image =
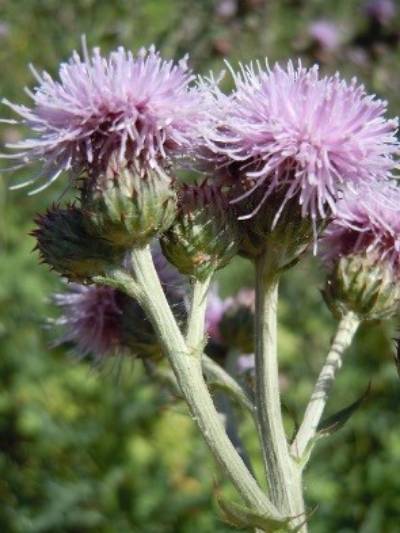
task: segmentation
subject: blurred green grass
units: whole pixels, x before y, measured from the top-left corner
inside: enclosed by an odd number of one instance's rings
[[[99,373],[59,349],[48,349],[55,333],[43,326],[53,312],[46,297],[61,286],[57,278],[38,265],[30,233],[34,214],[59,197],[64,185],[60,182],[37,197],[27,197],[25,191],[7,191],[8,175],[0,177],[0,530],[9,533],[58,532],[133,532],[150,533],[231,532],[216,515],[213,491],[218,478],[206,450],[183,407],[174,404],[165,409],[164,395],[144,378],[139,367],[126,362],[118,378],[112,364]],[[319,58],[325,71],[341,70],[346,76],[358,75],[370,90],[389,100],[391,114],[400,113],[400,46],[386,37],[400,33],[399,15],[371,42],[360,48],[356,39],[369,29],[359,1],[241,0],[231,2],[232,15],[221,14],[221,1],[170,0],[130,1],[81,0],[62,2],[55,0],[0,0],[0,95],[12,100],[28,102],[22,87],[34,84],[27,63],[55,74],[59,61],[67,58],[73,48],[80,48],[80,34],[86,34],[90,46],[101,45],[105,51],[121,44],[134,49],[154,42],[168,56],[179,57],[190,51],[193,67],[202,73],[223,68],[223,55],[234,63],[268,55],[270,61],[300,56],[307,65]],[[400,384],[391,358],[391,325],[365,324],[347,358],[329,405],[330,413],[355,400],[372,380],[372,391],[367,402],[342,431],[319,445],[306,476],[306,495],[310,509],[319,505],[312,519],[311,532],[397,532],[400,518],[400,439],[399,424]],[[300,416],[335,326],[319,295],[323,275],[312,258],[285,276],[282,286],[280,347],[284,386],[283,397],[289,411]],[[335,54],[320,54],[311,45],[307,27],[319,17],[337,22],[343,44]],[[245,260],[237,260],[218,276],[223,293],[227,294],[252,281],[252,272]],[[0,138],[2,144],[21,135],[12,126],[2,126]],[[288,431],[294,423],[288,419]]]

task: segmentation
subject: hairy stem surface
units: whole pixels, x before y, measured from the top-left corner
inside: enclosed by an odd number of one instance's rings
[[[290,455],[283,423],[280,399],[277,348],[277,326],[278,276],[270,273],[265,258],[260,258],[256,263],[256,315],[255,322],[256,344],[256,395],[257,411],[261,433],[264,457],[268,478],[271,499],[281,512],[290,514],[290,516],[299,516],[299,522],[304,521],[304,516],[300,516],[304,511],[301,482],[301,473]]]
[[[276,520],[284,520],[282,515],[263,492],[245,465],[229,439],[211,398],[203,377],[201,362],[201,352],[195,353],[189,350],[167,302],[152,260],[150,249],[147,247],[143,249],[137,249],[132,252],[132,264],[135,278],[131,286],[124,284],[124,290],[133,297],[137,299],[148,315],[159,337],[163,350],[168,358],[178,381],[180,389],[203,436],[214,456],[239,492],[243,498],[251,507]]]
[[[340,321],[330,349],[323,367],[318,378],[306,409],[304,417],[292,446],[293,453],[301,458],[310,442],[315,436],[328,399],[329,394],[335,379],[337,371],[342,365],[342,360],[344,352],[348,348],[352,341],[359,325],[360,321],[354,313],[349,312]]]

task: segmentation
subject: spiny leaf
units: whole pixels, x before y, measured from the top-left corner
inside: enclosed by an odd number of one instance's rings
[[[333,433],[342,428],[354,413],[362,404],[370,394],[371,386],[371,381],[366,390],[359,399],[354,402],[348,406],[342,409],[336,413],[322,420],[318,427],[318,435],[328,435]]]
[[[262,514],[243,505],[233,502],[228,501],[220,497],[216,498],[224,520],[231,525],[240,529],[251,528],[258,528],[267,533],[270,533],[278,531],[286,531],[289,526],[289,518],[279,521],[271,518],[266,514]]]

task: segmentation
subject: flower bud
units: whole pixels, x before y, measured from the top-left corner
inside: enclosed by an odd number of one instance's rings
[[[357,314],[361,320],[387,319],[393,316],[399,308],[400,298],[400,285],[393,274],[392,266],[387,262],[365,254],[355,254],[341,257],[333,266],[332,270],[327,280],[323,294],[326,301],[333,314],[339,318],[351,311]]]
[[[242,289],[235,297],[230,299],[227,304],[219,324],[219,329],[222,340],[227,345],[243,353],[251,353],[254,349],[254,328],[255,298],[254,291],[249,289]]]
[[[141,175],[131,167],[121,165],[114,160],[109,165],[106,172],[89,180],[82,193],[82,204],[85,211],[85,224],[89,233],[95,236],[106,239],[115,245],[127,248],[134,246],[141,246],[150,242],[153,237],[169,228],[175,218],[176,208],[176,193],[172,185],[172,181],[153,172],[149,171]]]
[[[216,270],[225,266],[237,252],[239,239],[237,225],[227,201],[217,187],[204,184],[200,186],[184,186],[178,194],[178,213],[176,221],[168,231],[162,235],[161,244],[166,257],[181,273],[192,276],[200,280],[205,279]]]
[[[289,267],[301,257],[315,239],[315,232],[322,223],[314,221],[308,216],[303,216],[298,200],[294,198],[286,201],[284,191],[271,194],[266,202],[262,202],[258,196],[262,194],[261,190],[259,194],[253,194],[247,201],[235,203],[236,214],[240,221],[243,237],[241,243],[241,254],[252,259],[264,254],[268,254],[269,261],[274,265],[277,270],[283,270]],[[246,220],[246,215],[253,212],[258,205],[260,209],[250,218]]]
[[[31,233],[38,241],[35,249],[39,250],[42,262],[46,263],[53,269],[70,280],[77,281],[85,281],[96,275],[100,274],[115,261],[122,260],[123,249],[113,246],[104,239],[95,238],[88,234],[84,224],[84,219],[82,211],[74,205],[65,207],[53,206],[43,215],[39,215],[36,219],[37,228]]]

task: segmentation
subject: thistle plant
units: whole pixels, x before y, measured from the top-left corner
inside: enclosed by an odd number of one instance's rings
[[[63,175],[76,194],[74,204],[54,205],[37,217],[34,234],[42,261],[68,280],[65,290],[52,298],[62,314],[54,323],[64,330],[57,342],[72,344],[81,356],[91,356],[95,362],[121,353],[143,365],[153,381],[170,387],[173,394],[187,405],[223,476],[232,482],[238,493],[238,502],[219,498],[222,515],[232,525],[257,531],[307,531],[310,511],[304,498],[303,473],[317,439],[323,410],[345,351],[363,320],[392,318],[398,311],[400,296],[400,190],[394,180],[398,152],[397,119],[386,119],[386,103],[369,95],[356,81],[346,82],[338,76],[321,76],[316,66],[308,69],[290,62],[285,66],[242,65],[238,73],[230,66],[235,88],[229,95],[222,92],[213,78],[199,80],[188,68],[186,58],[177,63],[163,59],[153,47],[135,54],[121,48],[104,57],[97,48],[90,54],[84,46],[83,60],[77,53],[60,67],[58,80],[34,71],[38,83],[32,92],[32,108],[5,101],[32,135],[10,147],[15,169],[38,162],[42,165],[38,176],[15,187],[43,182],[30,193],[38,192]],[[284,426],[280,399],[277,344],[278,281],[308,253],[320,253],[327,272],[324,298],[340,323],[296,435],[289,441]],[[247,257],[254,267],[254,286],[225,301],[219,297],[212,282],[216,271],[225,267],[237,254]],[[227,397],[250,415],[261,444],[267,489],[255,478],[250,458],[238,436],[236,417],[220,398]],[[185,183],[185,172],[191,164],[205,171],[201,181]],[[241,375],[250,369],[253,378],[245,383]]]

